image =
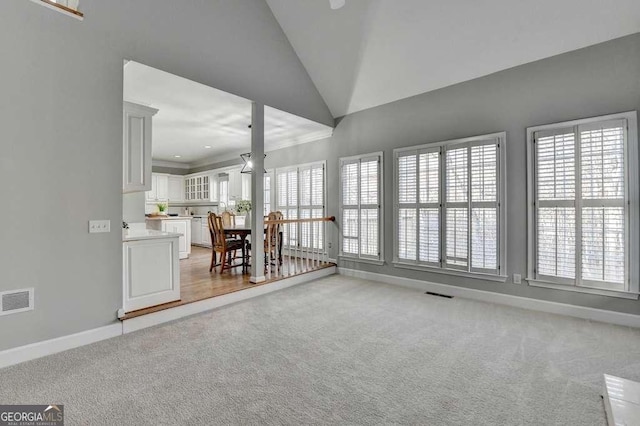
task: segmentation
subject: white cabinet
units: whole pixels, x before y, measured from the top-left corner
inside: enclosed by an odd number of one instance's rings
[[[191,252],[191,239],[192,237],[191,218],[172,218],[170,219],[147,219],[147,228],[158,231],[180,234],[179,241],[179,259],[184,259],[188,258]]]
[[[191,223],[192,238],[191,243],[197,245],[202,245],[203,240],[202,231],[202,218],[194,217]]]
[[[191,226],[188,220],[166,220],[162,222],[162,230],[165,232],[176,233],[182,235],[179,239],[179,255],[180,259],[184,259],[188,258],[191,251],[191,240],[190,236],[191,232]]]
[[[123,107],[123,193],[140,192],[151,190],[152,182],[152,175],[151,171],[152,165],[152,117],[159,111],[156,109],[128,102],[124,102]]]
[[[182,176],[168,175],[168,202],[184,202],[184,179]]]
[[[185,195],[185,201],[209,201],[210,195],[209,175],[198,175],[196,176],[189,176],[184,179]]]
[[[229,201],[233,200],[236,201],[241,199],[242,193],[242,180],[240,170],[242,169],[233,169],[228,171],[228,179]]]
[[[180,299],[179,237],[165,237],[157,239],[145,239],[133,241],[124,241],[123,246],[123,308],[124,312],[130,312],[148,307],[166,303]]]
[[[169,180],[169,175],[159,174],[153,173],[151,181],[152,183],[151,190],[146,192],[146,200],[149,202],[165,202],[168,200]]]

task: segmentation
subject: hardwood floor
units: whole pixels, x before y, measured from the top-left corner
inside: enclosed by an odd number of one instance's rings
[[[233,268],[220,275],[218,267],[209,274],[209,269],[211,257],[211,249],[193,246],[190,257],[180,261],[181,299],[176,301],[127,313],[121,320],[124,320],[194,302],[254,287],[271,283],[279,279],[273,279],[257,284],[253,284],[249,282],[250,273],[242,274],[242,267]],[[333,264],[326,264],[321,267],[333,266]]]

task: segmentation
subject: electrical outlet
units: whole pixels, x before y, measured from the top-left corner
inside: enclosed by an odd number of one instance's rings
[[[328,244],[328,248],[331,249],[332,248],[332,244],[330,241]]]
[[[89,233],[109,233],[110,231],[110,220],[91,220],[93,221],[89,221]]]
[[[514,274],[513,277],[513,283],[516,284],[521,284],[522,282],[522,278],[521,274]]]

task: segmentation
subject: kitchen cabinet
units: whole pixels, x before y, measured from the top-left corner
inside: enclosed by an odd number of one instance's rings
[[[147,219],[146,223],[148,229],[176,234],[180,234],[179,241],[179,259],[184,259],[188,258],[191,252],[192,235],[191,218],[175,217],[165,218],[157,218]]]
[[[151,181],[152,185],[151,190],[146,192],[146,200],[149,202],[164,202],[168,201],[169,179],[169,175],[159,174],[153,173]]]
[[[159,111],[153,108],[128,102],[124,102],[123,107],[123,193],[128,193],[150,191],[152,186],[152,118]]]
[[[176,203],[177,202],[184,202],[184,179],[182,176],[168,175],[168,201]]]
[[[172,234],[164,235],[160,231],[144,230],[136,233],[126,233],[123,237],[123,309],[124,313],[162,304],[180,299],[179,237]]]
[[[186,201],[210,201],[210,192],[209,175],[198,175],[196,176],[189,176],[184,179],[185,197]]]

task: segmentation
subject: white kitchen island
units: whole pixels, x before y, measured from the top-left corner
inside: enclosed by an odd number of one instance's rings
[[[179,243],[179,255],[180,259],[184,259],[188,258],[191,252],[192,230],[192,217],[188,216],[154,216],[146,218],[146,227],[153,230],[179,234],[181,235]]]
[[[145,229],[123,230],[123,309],[118,313],[120,317],[133,311],[178,300],[180,299],[180,280],[179,249],[181,234]]]

